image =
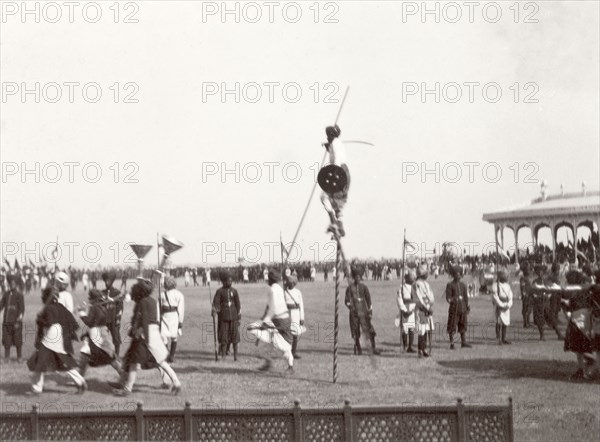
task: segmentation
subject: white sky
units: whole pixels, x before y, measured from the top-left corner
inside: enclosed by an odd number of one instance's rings
[[[169,234],[186,244],[173,258],[174,264],[235,259],[236,249],[257,256],[256,242],[261,260],[280,259],[265,243],[292,239],[312,187],[315,163],[321,162],[324,127],[334,121],[340,103],[324,103],[328,91],[339,102],[347,84],[351,88],[340,119],[342,139],[371,141],[376,147],[354,144],[347,147],[352,183],[345,218],[348,254],[361,257],[400,257],[403,227],[411,241],[426,244],[427,250],[444,241],[488,243],[493,240],[492,227],[481,220],[482,213],[525,202],[539,195],[539,184],[523,182],[530,171],[534,180],[547,179],[554,194],[564,182],[567,191],[579,191],[584,180],[590,190],[599,188],[599,2],[537,2],[536,23],[523,23],[525,15],[534,11],[521,5],[519,23],[514,23],[513,2],[501,2],[502,18],[492,24],[483,19],[481,1],[470,24],[467,6],[458,1],[463,17],[457,24],[418,15],[403,17],[403,2],[337,2],[336,23],[322,22],[336,6],[321,4],[318,24],[309,3],[301,3],[302,19],[288,24],[281,12],[286,2],[276,5],[273,23],[269,23],[267,5],[258,1],[263,17],[257,24],[232,17],[202,16],[210,2],[137,2],[136,23],[113,23],[112,2],[101,3],[103,17],[96,23],[87,23],[82,16],[83,1],[69,24],[67,7],[58,2],[64,17],[56,24],[45,21],[56,13],[49,8],[37,24],[33,16],[11,15],[4,1],[1,29],[1,78],[4,93],[1,105],[2,203],[1,235],[4,253],[39,248],[55,240],[79,243],[62,263],[84,264],[83,243],[97,243],[101,249],[100,265],[115,262],[114,243],[121,250],[115,261],[124,262],[126,242],[155,243],[157,232]],[[423,103],[419,94],[401,99],[405,82],[436,84],[475,82],[500,84],[503,97],[496,103],[485,102],[479,85],[470,104],[466,85],[459,103],[437,102],[430,94]],[[33,88],[34,83],[97,82],[103,91],[99,103],[86,103],[78,87],[70,104],[66,85],[59,103],[35,102],[34,95],[6,95],[11,82]],[[316,194],[299,237],[303,260],[331,257],[326,233],[327,219]],[[70,184],[66,165],[59,183],[20,176],[21,162],[32,168],[37,161],[53,177],[49,162],[99,163],[103,175],[98,183],[87,183],[78,167]],[[436,182],[434,176],[403,176],[403,162],[432,167],[436,164],[479,162],[471,183],[466,166],[458,183]],[[203,83],[261,83],[263,96],[259,103],[235,102],[233,96],[203,96]],[[284,99],[279,85],[270,104],[265,82],[298,83],[303,95],[296,104]],[[231,175],[202,176],[207,163],[233,165],[240,162],[240,183]],[[138,84],[137,103],[114,103],[110,86],[117,81],[121,86],[120,102],[131,89],[123,90],[125,82]],[[253,179],[256,170],[247,163],[278,162],[272,184],[265,165],[259,183],[246,182],[241,172]],[[297,162],[303,175],[297,183],[286,182],[281,173],[283,165]],[[496,184],[482,176],[482,165],[494,162],[499,165],[503,175]],[[536,83],[538,103],[525,103],[525,83]],[[137,163],[136,183],[124,183],[127,162]],[[118,162],[122,170],[116,184],[111,165]],[[517,104],[511,86],[518,81],[521,90]],[[310,85],[321,85],[317,104]],[[122,2],[119,21],[130,11]],[[514,163],[519,163],[520,175],[515,184]],[[17,163],[18,173],[10,176],[11,163]],[[526,163],[535,163],[537,169],[524,169]],[[323,88],[331,81],[339,90]],[[446,18],[452,18],[455,12],[446,8]],[[88,265],[95,260],[88,248]],[[446,169],[452,179],[456,170]],[[255,11],[246,8],[248,19]]]

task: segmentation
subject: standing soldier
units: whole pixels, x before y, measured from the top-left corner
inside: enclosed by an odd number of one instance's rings
[[[349,319],[351,334],[354,341],[354,354],[362,354],[361,343],[360,345],[361,329],[371,343],[373,354],[379,355],[380,351],[376,348],[375,339],[376,333],[372,323],[372,305],[369,291],[365,284],[361,283],[360,269],[354,266],[351,270],[353,283],[347,288],[345,298],[345,304],[349,310]]]
[[[510,309],[513,303],[513,295],[512,290],[508,281],[508,276],[507,272],[502,270],[498,272],[498,284],[491,284],[492,297],[492,301],[495,307],[496,336],[500,345],[506,345],[511,344],[506,338],[507,327],[510,325]]]
[[[97,275],[96,271],[92,271],[91,274],[91,288],[97,289]]]
[[[105,284],[105,288],[102,292],[105,301],[107,301],[106,305],[107,317],[107,327],[110,332],[117,357],[119,357],[120,352],[121,338],[120,332],[122,315],[124,306],[120,291],[114,288],[113,284],[116,279],[116,273],[112,271],[102,273],[102,278]]]
[[[416,353],[413,348],[414,338],[414,334],[416,326],[416,317],[415,312],[416,304],[413,298],[412,286],[415,281],[415,275],[412,270],[408,270],[405,275],[403,284],[397,293],[397,302],[400,312],[400,324],[402,336],[402,344],[407,353]]]
[[[188,287],[190,283],[190,274],[189,269],[186,269],[184,273],[184,283],[185,287]]]
[[[290,315],[291,325],[291,333],[293,337],[292,344],[292,354],[295,359],[300,359],[300,357],[297,353],[297,348],[298,340],[304,329],[304,308],[302,294],[300,290],[296,288],[297,283],[298,281],[296,276],[291,276],[286,278],[286,282],[285,297]]]
[[[127,270],[122,270],[121,273],[121,285],[120,289],[122,292],[127,290]]]
[[[86,270],[85,269],[82,276],[82,280],[83,288],[84,292],[87,292],[89,289],[89,278],[88,274]]]
[[[523,327],[528,328],[530,324],[531,304],[531,289],[530,270],[529,263],[525,262],[522,268],[522,275],[520,278],[520,290],[522,303],[522,307]]]
[[[23,295],[18,288],[16,275],[7,274],[8,290],[4,293],[0,302],[0,311],[4,310],[2,329],[2,344],[4,348],[4,356],[7,361],[10,357],[10,350],[12,346],[16,346],[17,356],[17,362],[21,361],[22,354],[23,332],[22,322],[25,308]]]
[[[447,284],[445,292],[446,299],[449,304],[447,330],[450,342],[450,349],[454,349],[454,334],[458,328],[461,338],[461,348],[469,348],[472,346],[466,342],[467,317],[470,310],[466,285],[461,281],[462,273],[462,267],[457,265],[450,268],[453,280]]]
[[[239,322],[241,319],[241,307],[238,293],[236,289],[232,288],[232,278],[229,272],[223,271],[220,276],[223,286],[216,291],[213,301],[212,315],[218,315],[218,335],[220,347],[219,351],[222,359],[226,356],[226,351],[229,344],[232,343],[234,352],[234,360],[237,361],[237,356],[238,344],[240,340],[239,327]]]
[[[176,289],[177,286],[176,281],[172,276],[166,276],[164,284],[165,289],[161,294],[161,334],[165,343],[169,349],[169,355],[167,358],[167,363],[173,363],[176,350],[178,337],[181,333],[183,322],[185,309],[183,293]]]
[[[418,349],[419,357],[429,357],[429,354],[426,350],[426,346],[427,334],[431,341],[431,334],[433,330],[433,323],[432,316],[433,312],[434,296],[432,291],[427,281],[428,271],[426,264],[421,264],[417,269],[417,281],[412,285],[413,297],[416,302],[418,341]]]

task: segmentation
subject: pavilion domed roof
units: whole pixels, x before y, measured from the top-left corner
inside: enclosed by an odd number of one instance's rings
[[[587,192],[567,193],[554,195],[550,195],[539,197],[527,203],[484,214],[483,220],[491,223],[516,221],[525,219],[532,220],[547,220],[551,218],[588,217],[598,224],[600,217],[600,191],[589,191]]]

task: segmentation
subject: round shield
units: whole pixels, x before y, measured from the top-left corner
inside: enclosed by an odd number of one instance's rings
[[[319,172],[317,179],[319,186],[327,193],[332,194],[343,190],[347,184],[348,180],[346,173],[342,167],[331,164],[322,168]]]

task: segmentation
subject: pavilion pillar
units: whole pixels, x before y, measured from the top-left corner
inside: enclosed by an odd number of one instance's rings
[[[555,229],[556,225],[554,221],[551,221],[550,223],[552,242],[552,249],[553,263],[556,262],[556,250],[557,244],[556,231]]]
[[[533,243],[534,253],[537,246],[537,233],[535,229],[535,225],[532,223],[529,224]]]
[[[578,263],[577,256],[578,252],[577,241],[577,232],[579,220],[573,220],[573,228],[574,256],[574,263],[576,264]]]
[[[518,266],[519,262],[519,253],[518,234],[518,227],[514,227],[513,225],[513,230],[515,238],[515,262]]]

